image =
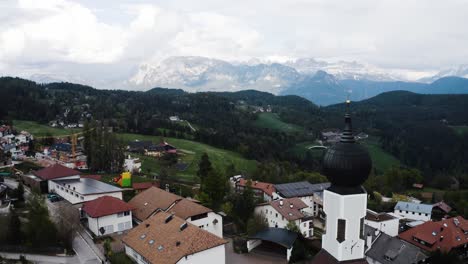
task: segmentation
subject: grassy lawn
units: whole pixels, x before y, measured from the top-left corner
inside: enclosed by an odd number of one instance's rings
[[[13,124],[16,129],[20,131],[23,130],[27,131],[36,137],[41,137],[49,135],[55,136],[59,136],[68,135],[81,131],[81,129],[73,128],[74,129],[55,128],[32,121],[13,120]]]
[[[304,158],[306,154],[309,150],[311,152],[314,158],[321,158],[325,152],[325,149],[309,149],[310,147],[320,145],[316,142],[312,141],[305,141],[307,142],[302,142],[295,145],[292,149],[293,152],[296,156]]]
[[[255,122],[256,125],[260,127],[265,128],[282,131],[285,132],[301,132],[304,130],[299,126],[295,125],[286,123],[280,120],[279,116],[275,113],[259,113],[258,118]]]
[[[124,252],[119,252],[121,253],[113,253],[110,257],[110,259],[111,263],[128,264],[134,264],[135,262],[127,256]]]
[[[365,145],[368,149],[369,153],[370,153],[374,168],[380,173],[384,173],[387,170],[393,166],[399,166],[400,162],[397,158],[392,155],[384,150],[382,148],[376,137],[370,137],[364,140],[361,140],[361,143]]]
[[[177,172],[177,177],[182,180],[194,182],[198,167],[198,163],[203,153],[207,153],[214,168],[220,171],[224,172],[225,167],[232,163],[236,168],[238,170],[248,173],[255,171],[257,161],[244,159],[240,154],[230,151],[217,148],[198,142],[188,140],[166,137],[165,140],[176,147],[181,154],[180,161],[189,165],[186,170]],[[149,168],[151,172],[159,172],[160,168],[159,162],[156,158],[137,155],[134,155],[141,158],[142,164],[142,172],[146,173]],[[158,143],[161,137],[157,136],[150,136],[135,134],[117,134],[125,142],[129,142],[137,139],[140,140],[149,140],[154,143]]]

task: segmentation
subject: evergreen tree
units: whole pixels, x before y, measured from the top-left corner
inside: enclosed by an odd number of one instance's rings
[[[222,175],[218,174],[217,172],[213,170],[209,170],[207,175],[206,178],[202,184],[203,188],[202,187],[203,192],[207,194],[211,201],[211,208],[216,209],[220,206],[223,201],[224,197],[226,193],[226,178]]]
[[[24,186],[21,181],[20,181],[17,188],[16,193],[17,191],[17,197],[20,202],[23,202],[24,200]]]
[[[57,231],[54,223],[50,220],[47,206],[45,204],[44,198],[39,194],[34,193],[29,196],[27,207],[29,211],[27,217],[29,221],[25,225],[25,229],[27,237],[27,241],[31,246],[36,248],[49,246],[55,244],[57,240]]]
[[[21,244],[23,237],[21,229],[21,222],[15,210],[12,210],[10,214],[9,223],[7,231],[7,241],[9,244],[16,245]]]
[[[204,179],[208,176],[209,172],[212,171],[212,165],[206,152],[202,154],[202,156],[200,161],[198,165],[199,169],[197,172],[197,176],[199,177],[202,184],[203,184]]]

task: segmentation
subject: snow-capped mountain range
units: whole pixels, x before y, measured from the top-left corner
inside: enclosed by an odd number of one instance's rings
[[[125,71],[126,74],[113,74],[122,78],[105,78],[108,74],[96,79],[96,75],[84,77],[65,75],[52,75],[36,74],[29,78],[42,83],[61,81],[76,82],[93,86],[98,88],[140,90],[146,90],[156,87],[179,88],[189,92],[210,91],[235,91],[251,89],[282,95],[292,94],[301,96],[321,105],[331,104],[343,101],[348,95],[354,100],[362,100],[386,91],[401,90],[429,93],[465,93],[465,83],[466,79],[437,82],[438,80],[452,76],[468,77],[468,65],[462,65],[456,68],[443,70],[434,75],[426,74],[424,79],[408,79],[408,76],[420,76],[420,71],[413,75],[408,71],[397,69],[384,69],[368,64],[344,61],[330,62],[308,58],[302,58],[279,63],[266,60],[254,59],[243,62],[230,62],[222,60],[203,57],[189,56],[173,56],[156,63],[145,63],[134,69]],[[437,83],[431,91],[428,87],[433,83]],[[466,93],[468,93],[468,85],[466,85]]]
[[[178,87],[191,91],[216,91],[220,90],[227,91],[233,91],[249,89],[254,89],[271,92],[277,94],[291,85],[307,76],[313,75],[320,71],[324,71],[335,76],[339,80],[347,79],[362,80],[385,81],[405,80],[403,76],[396,73],[388,71],[366,64],[342,61],[332,63],[308,58],[293,60],[280,63],[253,59],[246,62],[230,62],[207,58],[190,56],[192,57],[170,57],[156,64],[142,64],[135,75],[128,81],[128,85],[137,87],[141,89],[145,89],[157,86],[166,87]]]

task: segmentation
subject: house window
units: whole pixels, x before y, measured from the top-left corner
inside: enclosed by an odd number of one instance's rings
[[[82,196],[79,198],[82,200],[84,200],[84,197]]]
[[[78,198],[80,196],[78,194],[74,194],[76,195],[74,196]]]
[[[338,219],[337,226],[337,236],[336,238],[339,243],[341,243],[345,240],[346,226],[346,220],[342,219]]]
[[[130,215],[130,211],[125,211],[124,214],[124,216],[129,216]]]
[[[276,218],[278,218],[278,213],[274,214],[276,215]]]

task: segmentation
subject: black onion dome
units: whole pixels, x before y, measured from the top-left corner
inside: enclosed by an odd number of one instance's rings
[[[341,136],[340,142],[337,143],[327,149],[323,159],[323,172],[332,184],[336,186],[351,187],[359,186],[365,182],[368,177],[372,167],[372,162],[367,149],[355,141],[352,131],[351,117],[348,111],[345,116],[345,128]],[[346,102],[349,108],[349,101]]]

